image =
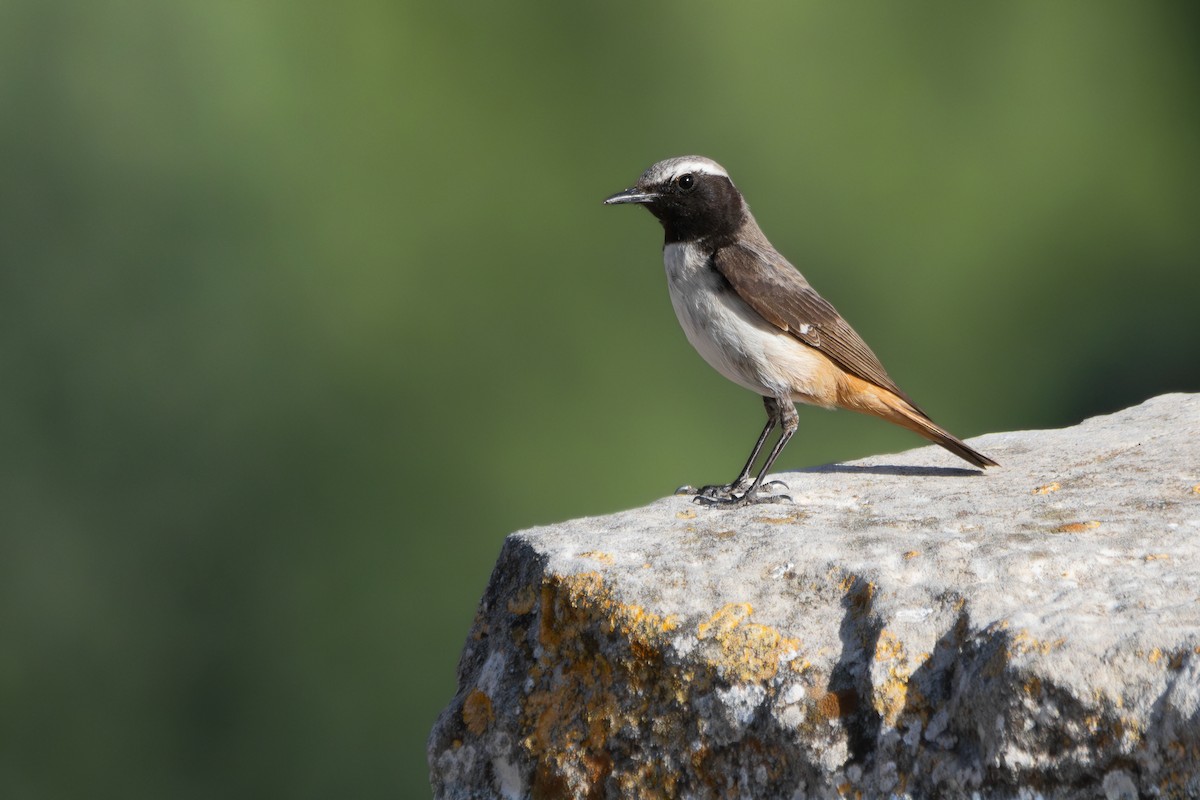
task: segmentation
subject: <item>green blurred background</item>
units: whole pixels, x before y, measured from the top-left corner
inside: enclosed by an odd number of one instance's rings
[[[1193,3],[1065,2],[471,4],[9,0],[0,4],[0,794],[7,798],[428,797],[424,737],[453,690],[456,658],[504,534],[522,527],[643,504],[683,483],[730,479],[763,422],[759,400],[714,374],[688,347],[670,309],[659,260],[660,228],[644,211],[600,205],[660,157],[706,153],[728,166],[769,236],[860,331],[902,386],[958,435],[1063,425],[1170,390],[1200,390],[1200,7]],[[801,410],[801,432],[779,465],[794,468],[921,445],[913,435],[864,417]]]

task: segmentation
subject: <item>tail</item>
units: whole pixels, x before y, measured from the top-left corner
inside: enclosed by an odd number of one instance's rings
[[[844,407],[884,419],[914,432],[976,466],[982,468],[998,466],[998,462],[977,451],[935,423],[919,409],[907,400],[888,390],[856,378],[839,400],[845,400]]]
[[[911,430],[980,468],[998,466],[998,462],[977,451],[941,427],[917,410],[905,405],[895,409],[895,415],[887,417],[888,420]]]

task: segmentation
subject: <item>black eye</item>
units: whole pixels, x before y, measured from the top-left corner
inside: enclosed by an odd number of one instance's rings
[[[694,176],[691,174],[686,174],[679,176],[676,180],[676,184],[684,191],[690,191],[694,186]]]

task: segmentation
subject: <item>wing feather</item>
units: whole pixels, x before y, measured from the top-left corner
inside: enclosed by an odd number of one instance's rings
[[[889,376],[877,357],[830,303],[818,294],[798,271],[772,247],[740,241],[717,249],[713,256],[713,264],[743,300],[767,321],[821,352],[849,373],[892,392],[923,413]]]

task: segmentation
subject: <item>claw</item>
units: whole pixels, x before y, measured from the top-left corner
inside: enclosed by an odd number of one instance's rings
[[[738,485],[730,484],[732,485],[705,485],[695,492],[696,495],[720,502],[730,500],[737,496]]]
[[[676,495],[693,495],[693,503],[710,506],[717,505],[740,506],[761,503],[792,502],[790,495],[770,493],[779,489],[788,490],[788,485],[782,481],[774,480],[755,486],[754,479],[747,475],[727,485],[705,485],[698,489],[689,485],[681,486],[674,491]]]
[[[693,497],[693,502],[700,505],[724,505],[735,507],[766,503],[790,503],[794,502],[793,498],[786,494],[771,494],[765,490],[770,484],[739,494],[735,494],[731,492],[706,492],[702,490]],[[704,487],[704,489],[728,490],[728,487]]]

